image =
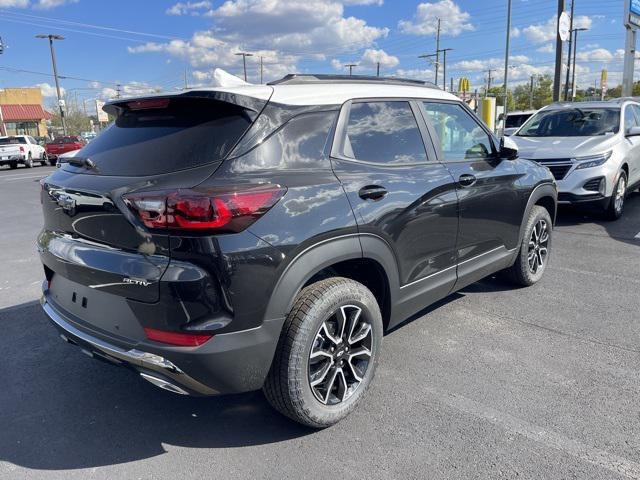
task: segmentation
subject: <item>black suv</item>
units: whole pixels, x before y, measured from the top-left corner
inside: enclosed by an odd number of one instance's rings
[[[45,226],[37,241],[45,273],[42,306],[63,339],[96,358],[132,368],[152,384],[182,395],[212,395],[263,389],[272,406],[300,423],[316,427],[329,426],[347,415],[364,395],[372,381],[385,332],[432,303],[492,273],[503,270],[520,286],[538,282],[547,265],[558,194],[549,170],[533,162],[517,159],[517,150],[506,140],[499,142],[459,99],[438,89],[412,81],[291,75],[269,85],[194,90],[178,94],[115,101],[104,107],[116,122],[41,184]]]

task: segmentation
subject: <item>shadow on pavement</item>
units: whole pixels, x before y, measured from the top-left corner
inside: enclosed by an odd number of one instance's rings
[[[612,239],[626,243],[636,245],[640,245],[640,239],[633,238],[640,232],[640,192],[636,191],[627,195],[623,217],[616,221],[609,221],[605,220],[596,212],[590,212],[586,210],[570,206],[560,206],[557,217],[556,227],[573,227],[588,224],[592,224],[597,225],[603,228]]]
[[[63,343],[47,320],[36,301],[0,310],[0,349],[3,353],[0,371],[3,387],[0,392],[0,459],[26,468],[51,470],[87,468],[129,462],[164,454],[163,444],[193,448],[216,448],[268,444],[306,435],[313,432],[288,420],[272,410],[260,392],[233,396],[202,398],[183,397],[156,388],[126,369],[91,360],[83,355],[78,348]]]

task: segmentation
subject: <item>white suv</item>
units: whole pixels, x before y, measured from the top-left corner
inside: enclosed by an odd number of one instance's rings
[[[548,167],[556,178],[559,194],[558,202],[594,206],[604,211],[607,217],[614,220],[622,216],[626,193],[640,185],[640,104],[631,98],[608,101],[552,104],[542,109],[532,117],[511,137],[518,145],[521,158],[532,160]]]

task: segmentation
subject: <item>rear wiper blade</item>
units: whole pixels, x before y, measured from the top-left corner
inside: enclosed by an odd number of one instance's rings
[[[96,169],[96,165],[93,161],[86,157],[72,157],[68,159],[68,163],[75,166],[87,168],[91,170],[92,170]]]

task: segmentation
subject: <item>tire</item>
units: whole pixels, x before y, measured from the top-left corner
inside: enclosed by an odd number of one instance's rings
[[[12,161],[10,162],[9,163],[10,169],[17,169],[18,166],[18,162],[16,161]]]
[[[365,395],[374,376],[382,344],[383,326],[380,310],[373,294],[362,284],[342,277],[334,277],[311,284],[299,293],[283,327],[273,362],[263,388],[264,394],[271,405],[282,414],[304,425],[315,428],[324,428],[333,425],[348,415]],[[346,325],[343,336],[337,334],[341,318]]]
[[[56,166],[57,162],[57,159],[53,158],[48,158],[48,162],[50,166]]]
[[[532,209],[526,222],[524,234],[515,263],[505,271],[509,280],[515,284],[521,286],[530,286],[536,283],[541,279],[548,264],[552,243],[552,231],[553,225],[549,212],[543,207],[535,205]]]
[[[47,156],[46,153],[43,152],[41,156],[41,161],[40,159],[41,166],[46,166],[48,162]]]
[[[33,166],[33,159],[31,154],[30,152],[24,164],[26,168],[32,168]]]
[[[627,192],[627,176],[623,169],[619,174],[619,175],[614,187],[612,195],[604,212],[605,219],[612,221],[618,220],[624,214],[624,205]]]

